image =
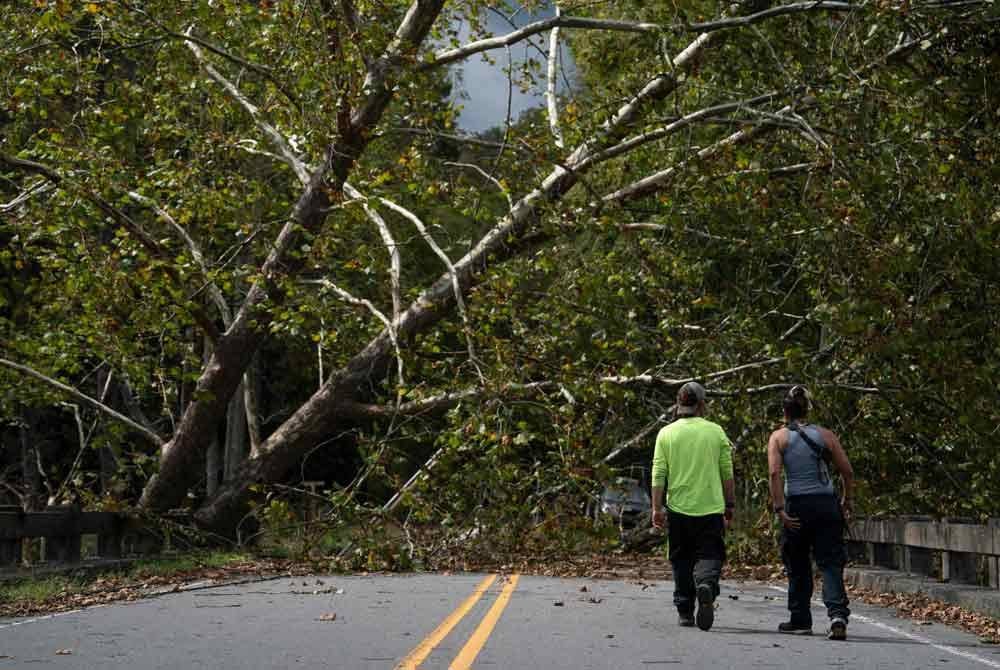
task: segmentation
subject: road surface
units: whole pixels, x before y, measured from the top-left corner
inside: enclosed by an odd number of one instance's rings
[[[291,578],[181,592],[145,600],[32,619],[0,620],[0,668],[117,669],[308,669],[480,668],[501,669],[742,668],[832,668],[889,670],[895,668],[1000,669],[1000,647],[981,645],[973,635],[938,624],[923,626],[896,617],[889,610],[854,602],[848,642],[830,642],[822,635],[823,609],[815,608],[816,634],[810,638],[779,635],[775,629],[787,614],[782,590],[762,583],[724,583],[712,631],[678,627],[671,601],[672,583],[466,574],[426,574]]]

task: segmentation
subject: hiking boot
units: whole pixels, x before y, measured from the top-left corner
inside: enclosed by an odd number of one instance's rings
[[[691,613],[678,613],[678,625],[682,627],[695,627],[695,616]]]
[[[708,631],[712,627],[714,620],[714,593],[711,585],[704,583],[697,587],[697,595],[698,607],[696,617],[697,626],[704,631]]]
[[[778,625],[778,631],[781,633],[799,635],[812,635],[812,629],[811,625],[803,625],[790,622],[784,622]]]
[[[846,639],[847,622],[843,619],[838,617],[831,620],[830,628],[827,636],[829,640],[833,640],[842,641]]]

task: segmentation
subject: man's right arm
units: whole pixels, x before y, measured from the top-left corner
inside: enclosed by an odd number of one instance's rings
[[[664,528],[665,512],[663,505],[665,483],[668,475],[668,464],[666,458],[664,446],[658,434],[654,448],[654,454],[652,463],[651,482],[652,514],[652,525],[657,528]]]
[[[781,436],[783,429],[774,431],[770,437],[768,444],[769,484],[770,493],[774,512],[779,516],[784,527],[794,531],[800,524],[797,518],[789,516],[784,508],[785,503],[782,476],[783,465]]]

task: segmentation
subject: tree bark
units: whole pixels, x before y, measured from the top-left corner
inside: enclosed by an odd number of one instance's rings
[[[38,460],[31,434],[34,423],[31,410],[26,410],[23,415],[24,420],[18,427],[19,438],[21,449],[22,479],[25,492],[23,499],[23,506],[26,511],[35,511],[43,507],[44,495],[41,489],[41,474],[38,469]]]
[[[294,208],[289,221],[280,231],[260,271],[261,280],[253,285],[232,324],[218,341],[210,362],[203,369],[192,401],[187,407],[173,437],[161,450],[159,472],[150,479],[142,494],[140,505],[152,511],[164,511],[178,504],[194,482],[198,458],[208,446],[208,437],[222,421],[229,402],[252,358],[267,334],[267,327],[271,320],[270,312],[260,308],[265,300],[278,304],[282,303],[281,280],[297,274],[308,260],[305,254],[292,254],[305,235],[315,234],[323,226],[333,200],[342,197],[343,185],[355,163],[374,136],[372,132],[391,100],[400,71],[408,58],[424,40],[444,5],[444,0],[415,0],[410,6],[388,48],[369,68],[364,83],[365,97],[341,132],[341,136],[329,146],[323,165],[312,174]]]
[[[224,480],[229,481],[249,454],[244,388],[242,381],[230,400],[227,414],[224,455]]]
[[[259,404],[260,392],[260,353],[256,352],[243,378],[244,400],[250,451],[250,457],[256,456],[261,443],[260,410]]]
[[[217,439],[213,439],[209,444],[206,453],[206,496],[212,496],[217,492],[220,482],[220,473],[222,470],[222,451]]]

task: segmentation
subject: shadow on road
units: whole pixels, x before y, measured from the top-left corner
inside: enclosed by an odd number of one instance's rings
[[[820,643],[833,645],[858,643],[865,644],[873,644],[923,645],[925,643],[907,638],[899,637],[885,637],[858,635],[849,631],[847,643],[839,643],[827,640],[825,630],[815,629],[812,636],[792,636],[780,633],[772,629],[760,629],[718,626],[714,626],[709,634],[740,635],[756,635],[773,637],[776,644],[782,641],[789,642],[794,639],[803,640],[812,640]],[[964,643],[948,642],[946,646],[957,649],[974,649],[983,650],[981,645],[974,643]]]

